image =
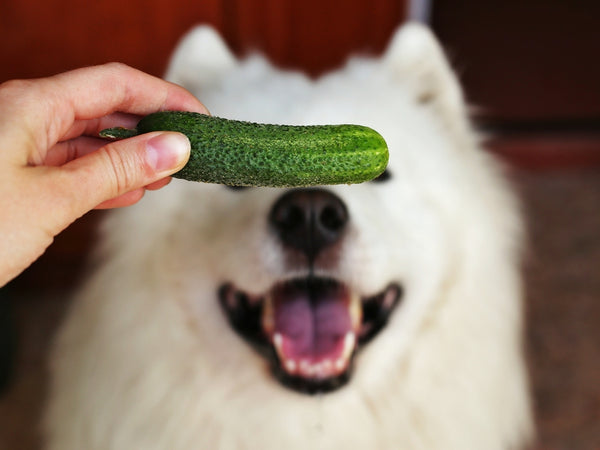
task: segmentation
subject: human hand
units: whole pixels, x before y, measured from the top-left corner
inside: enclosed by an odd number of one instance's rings
[[[168,132],[149,133],[121,141],[109,142],[96,138],[101,129],[117,126],[135,127],[140,116],[159,110],[183,110],[208,113],[205,107],[187,91],[180,87],[120,64],[112,64],[80,69],[43,79],[7,82],[0,85],[0,287],[11,280],[38,258],[52,242],[54,237],[80,216],[95,208],[108,208],[131,205],[143,196],[145,189],[159,189],[170,181],[169,175],[181,169],[189,159],[190,143],[183,134]]]

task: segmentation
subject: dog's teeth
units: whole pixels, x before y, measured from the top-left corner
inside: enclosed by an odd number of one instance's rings
[[[321,363],[317,363],[312,366],[312,371],[313,376],[319,377],[323,377],[324,375],[324,367],[322,361]]]
[[[312,366],[308,360],[301,360],[299,366],[300,370],[304,375],[309,376],[312,374]]]
[[[275,333],[273,336],[273,343],[278,354],[281,356],[283,355],[283,336],[279,333]]]
[[[353,332],[347,332],[344,338],[344,345],[342,353],[336,361],[335,360],[334,366],[337,372],[342,372],[347,366],[350,358],[354,350],[356,341],[356,334]]]
[[[325,377],[332,373],[333,364],[332,361],[328,359],[325,359],[318,364],[316,365],[316,369],[315,371],[317,376],[321,377]]]
[[[297,369],[297,365],[296,361],[290,359],[285,361],[285,367],[287,372],[291,374],[293,374]]]
[[[354,292],[352,292],[350,296],[349,312],[353,328],[353,329],[358,330],[362,322],[362,303],[359,295]]]
[[[349,331],[344,337],[342,352],[337,360],[333,361],[330,359],[324,359],[318,362],[313,362],[309,359],[305,359],[297,360],[286,358],[283,351],[284,339],[283,335],[277,332],[273,334],[272,341],[281,363],[286,372],[292,375],[299,374],[306,377],[323,378],[330,376],[335,373],[341,373],[347,368],[349,360],[354,350],[356,342],[356,333]]]
[[[354,349],[356,341],[356,336],[354,332],[347,332],[344,338],[344,345],[341,357],[340,358],[347,360],[349,359]]]

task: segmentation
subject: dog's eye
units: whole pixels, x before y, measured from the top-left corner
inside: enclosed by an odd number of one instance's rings
[[[387,169],[385,169],[383,173],[382,173],[377,177],[370,181],[377,182],[382,182],[387,181],[391,178],[391,174],[389,170]]]
[[[226,188],[236,191],[239,191],[244,190],[249,188],[249,186],[241,186],[225,185]]]

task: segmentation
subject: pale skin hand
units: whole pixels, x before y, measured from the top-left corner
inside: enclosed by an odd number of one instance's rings
[[[189,158],[190,144],[183,134],[165,132],[149,133],[121,141],[109,142],[95,137],[101,129],[116,126],[134,127],[141,116],[160,110],[182,110],[208,113],[205,107],[187,91],[177,86],[120,64],[112,64],[76,70],[48,78],[24,81],[11,81],[0,85],[0,287],[14,278],[40,256],[62,230],[91,209],[127,206],[136,203],[147,189],[159,189],[170,181],[170,175],[183,167]]]

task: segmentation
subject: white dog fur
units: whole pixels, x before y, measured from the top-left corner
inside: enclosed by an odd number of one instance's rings
[[[352,58],[344,68],[314,80],[296,72],[279,70],[257,54],[237,61],[211,27],[197,27],[184,38],[175,53],[166,77],[189,88],[217,116],[261,122],[308,124],[327,123],[356,123],[374,127],[390,144],[390,181],[326,188],[345,201],[351,217],[339,264],[323,274],[344,281],[363,297],[375,294],[391,282],[402,283],[404,295],[386,327],[358,353],[352,378],[344,387],[327,394],[305,395],[283,387],[270,373],[268,363],[231,330],[215,296],[219,285],[226,281],[259,296],[277,281],[294,275],[284,270],[282,250],[265,225],[267,213],[283,190],[260,187],[237,192],[222,186],[174,180],[168,187],[147,195],[138,205],[112,213],[103,227],[103,239],[94,274],[81,291],[59,333],[51,361],[52,383],[45,423],[46,447],[51,450],[138,449],[379,449],[523,449],[533,434],[525,364],[522,352],[522,298],[519,266],[522,229],[517,203],[494,160],[480,148],[479,140],[469,124],[461,90],[431,31],[411,23],[398,30],[382,58]]]

